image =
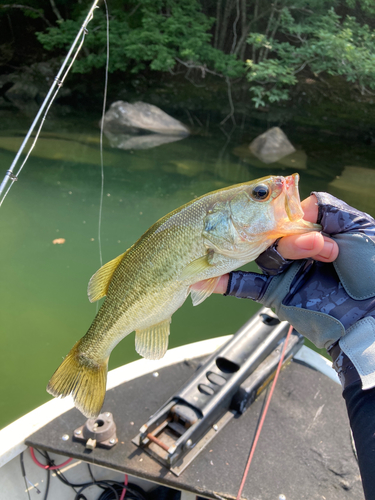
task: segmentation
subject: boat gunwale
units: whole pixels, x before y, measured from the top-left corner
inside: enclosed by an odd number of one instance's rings
[[[69,396],[64,399],[53,399],[36,408],[0,430],[0,467],[4,466],[27,448],[25,441],[32,434],[56,418],[74,407],[73,398]],[[234,335],[227,335],[183,345],[179,347],[168,350],[166,354],[162,359],[153,361],[144,359],[140,359],[111,370],[108,374],[107,390],[114,388],[128,381],[156,371],[162,368],[194,358],[211,354],[229,340]],[[327,376],[332,380],[339,384],[338,377],[330,361],[306,346],[303,346],[293,358],[303,363]]]
[[[24,443],[29,436],[56,418],[74,407],[73,397],[69,396],[63,399],[59,398],[54,398],[24,415],[7,426],[0,430],[0,468],[17,456],[28,447]],[[112,370],[108,373],[107,386],[107,390],[114,388],[121,384],[144,375],[154,372],[161,368],[176,364],[195,357],[209,355],[221,346],[233,336],[227,335],[183,345],[177,348],[169,349],[164,357],[159,360],[147,360],[142,358],[121,366]]]

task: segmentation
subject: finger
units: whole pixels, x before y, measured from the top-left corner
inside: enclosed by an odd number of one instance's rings
[[[278,252],[286,259],[302,259],[311,257],[317,255],[323,250],[324,244],[324,237],[318,232],[309,232],[309,233],[290,235],[281,239],[277,247]]]
[[[337,243],[331,239],[317,232],[312,232],[299,235],[293,235],[282,238],[279,243],[277,249],[280,254],[286,259],[296,260],[299,259],[313,258],[316,260],[324,262],[332,262],[337,258],[339,251]]]
[[[337,243],[333,240],[325,236],[324,237],[324,245],[323,250],[313,257],[314,259],[315,260],[323,262],[332,262],[336,260],[338,256],[339,252],[339,247]]]
[[[318,218],[318,204],[317,199],[315,195],[311,195],[311,196],[307,198],[301,202],[301,206],[304,212],[304,216],[303,218],[307,221],[311,222],[316,223]]]
[[[220,278],[213,293],[223,294],[226,292],[228,284],[229,276],[229,274],[225,274],[220,277]],[[206,281],[207,280],[203,280],[191,285],[191,288],[197,290],[204,288]]]

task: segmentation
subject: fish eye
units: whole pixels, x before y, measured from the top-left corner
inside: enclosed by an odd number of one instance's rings
[[[269,196],[270,192],[269,188],[265,185],[264,184],[260,184],[256,186],[255,186],[252,191],[252,198],[257,201],[262,201],[266,200]]]

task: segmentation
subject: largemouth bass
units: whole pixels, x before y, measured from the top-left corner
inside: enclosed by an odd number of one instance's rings
[[[54,396],[73,396],[76,407],[87,417],[96,417],[100,412],[105,395],[108,360],[112,349],[126,336],[135,330],[135,348],[140,355],[149,359],[160,359],[167,350],[171,316],[183,304],[190,292],[194,306],[200,303],[213,292],[220,276],[255,259],[278,238],[291,234],[320,230],[320,226],[304,221],[298,190],[298,173],[287,177],[271,176],[225,188],[205,195],[175,210],[159,220],[131,247],[124,253],[106,264],[95,273],[89,282],[88,295],[91,302],[107,297],[85,336],[76,343],[52,377],[46,390]],[[204,289],[191,291],[190,285],[202,280],[207,280]]]

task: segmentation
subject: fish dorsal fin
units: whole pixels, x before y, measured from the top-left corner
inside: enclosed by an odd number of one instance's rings
[[[124,253],[102,266],[91,278],[88,285],[88,297],[90,302],[94,302],[106,296],[108,289],[109,284],[111,280],[115,270],[117,268],[125,254]]]
[[[198,289],[191,289],[191,296],[193,304],[193,306],[199,305],[201,303],[212,294],[215,289],[217,284],[221,277],[219,276],[220,277],[216,277],[205,280],[204,285],[201,289],[197,290]]]
[[[135,348],[138,353],[146,359],[155,360],[162,358],[167,351],[168,345],[171,318],[168,319],[150,327],[140,330],[136,330],[135,343]]]
[[[202,272],[211,267],[211,265],[208,260],[208,254],[207,254],[193,261],[184,268],[179,278],[180,281],[182,281],[193,278]]]

